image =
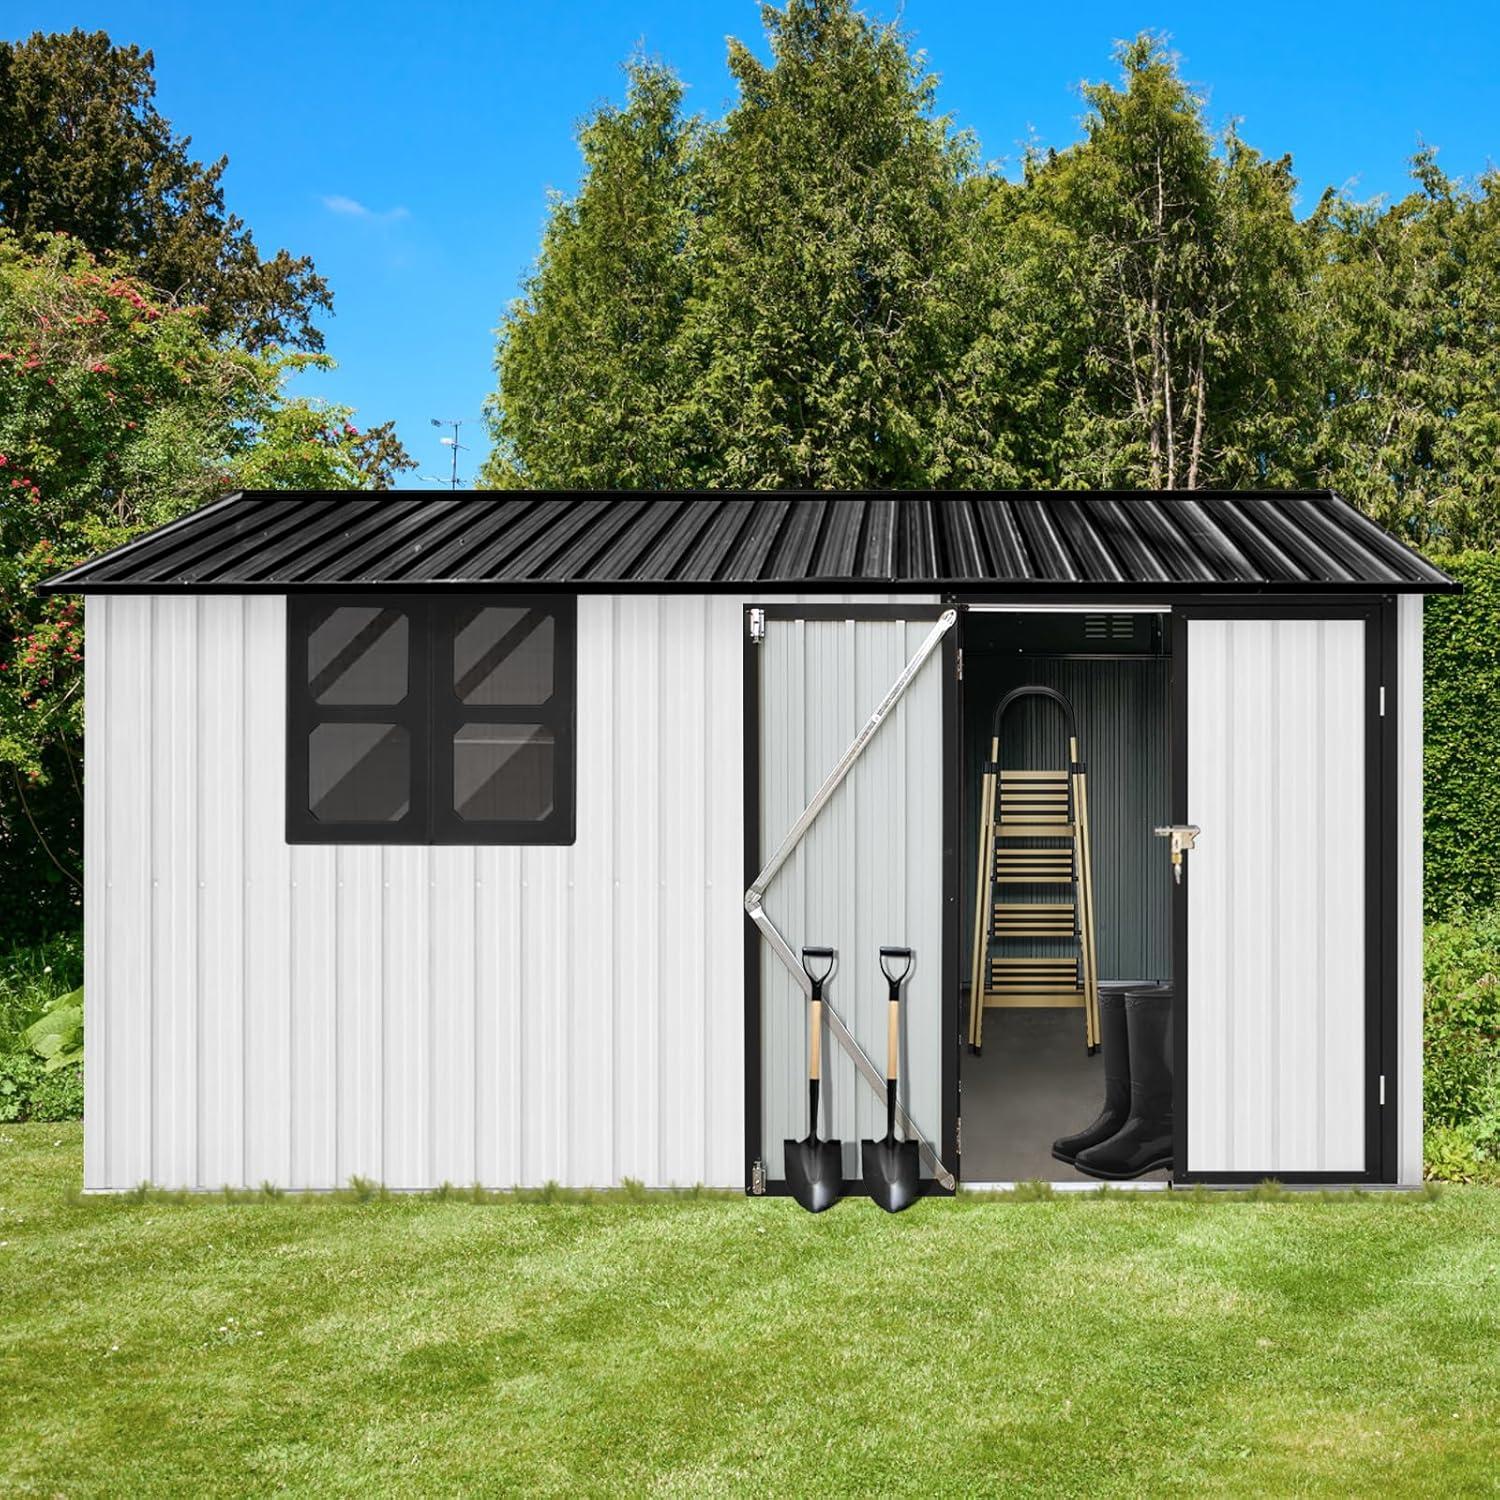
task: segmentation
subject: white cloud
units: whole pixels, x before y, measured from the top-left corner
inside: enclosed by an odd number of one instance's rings
[[[342,195],[329,195],[322,198],[323,205],[329,211],[335,214],[374,223],[388,223],[407,218],[408,211],[403,205],[384,211],[373,210],[354,198]]]

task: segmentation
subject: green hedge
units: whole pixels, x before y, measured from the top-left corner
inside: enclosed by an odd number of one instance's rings
[[[1429,1176],[1462,1181],[1500,1181],[1500,907],[1467,919],[1429,923],[1424,934],[1424,1096],[1426,1169]]]
[[[1461,596],[1434,596],[1427,601],[1424,637],[1425,665],[1425,862],[1424,899],[1429,920],[1482,910],[1500,903],[1500,554],[1464,553],[1436,560],[1465,587]]]

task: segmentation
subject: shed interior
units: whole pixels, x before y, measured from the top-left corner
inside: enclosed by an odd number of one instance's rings
[[[961,846],[965,1021],[968,1009],[982,784],[996,706],[1015,688],[1040,685],[1062,694],[1072,706],[1087,779],[1099,980],[1171,980],[1170,866],[1155,827],[1170,822],[1170,615],[1151,611],[988,612],[974,609],[966,617],[964,641],[964,810]],[[962,1056],[963,1177],[968,1183],[1090,1180],[1051,1154],[1053,1140],[1084,1128],[1097,1116],[1104,1094],[1102,1051],[1088,1055],[1082,1009],[1019,1005],[986,1008],[982,1050]],[[999,766],[1004,770],[1045,770],[1066,765],[1066,733],[1058,706],[1041,696],[1017,700],[1002,719]],[[1044,938],[1015,946],[1029,953],[1069,956],[1078,950],[1071,940]],[[1005,897],[1047,901],[1048,893],[1021,886]]]

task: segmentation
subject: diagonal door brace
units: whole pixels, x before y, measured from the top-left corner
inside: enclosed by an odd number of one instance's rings
[[[805,995],[811,993],[809,982],[791,947],[764,910],[763,902],[768,887],[915,678],[958,619],[956,610],[946,610],[863,726],[744,895],[746,913]],[[824,994],[823,1010],[830,1032],[883,1103],[886,1095],[886,1079],[853,1035]],[[898,1100],[895,1109],[906,1138],[917,1142],[922,1157],[944,1189],[953,1190],[957,1181]]]

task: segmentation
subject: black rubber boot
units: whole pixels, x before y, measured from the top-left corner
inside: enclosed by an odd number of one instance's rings
[[[1130,1057],[1130,1115],[1117,1135],[1079,1152],[1073,1163],[1078,1171],[1103,1180],[1129,1180],[1173,1165],[1173,1084],[1171,1046],[1173,992],[1170,984],[1134,987],[1125,997],[1125,1015]]]
[[[1056,1140],[1051,1148],[1053,1157],[1071,1166],[1080,1151],[1109,1139],[1123,1127],[1130,1112],[1131,1080],[1125,1011],[1125,995],[1131,985],[1110,982],[1099,986],[1100,1035],[1103,1057],[1105,1092],[1103,1105],[1097,1118],[1083,1130]]]

